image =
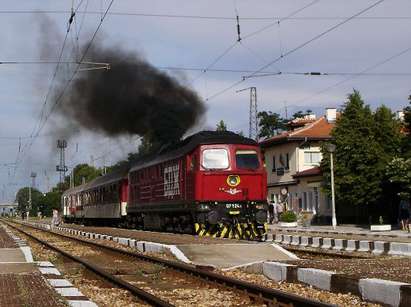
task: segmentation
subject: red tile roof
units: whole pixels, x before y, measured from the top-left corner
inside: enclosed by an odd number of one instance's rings
[[[286,131],[280,134],[264,140],[259,143],[263,147],[268,147],[272,144],[281,143],[292,141],[305,140],[307,137],[307,140],[326,140],[331,138],[330,133],[336,123],[329,123],[324,116],[317,120],[300,128],[296,129],[292,131]]]
[[[308,169],[297,173],[292,176],[295,178],[301,177],[318,176],[322,174],[320,167],[313,167],[315,168]]]

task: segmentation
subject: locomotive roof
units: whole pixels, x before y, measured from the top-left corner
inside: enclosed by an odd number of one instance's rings
[[[241,144],[258,146],[257,142],[249,138],[247,138],[233,132],[227,131],[202,131],[188,137],[172,146],[168,147],[165,152],[143,159],[135,163],[131,169],[131,171],[146,167],[169,160],[171,160],[182,156],[188,153],[200,145],[215,144]]]
[[[241,144],[258,146],[257,142],[249,138],[247,138],[233,132],[227,131],[202,131],[188,137],[181,141],[169,147],[164,151],[158,154],[143,158],[137,162],[132,166],[131,171],[157,164],[162,162],[180,157],[188,153],[200,145],[215,144]],[[127,177],[129,167],[125,167],[119,170],[111,172],[103,176],[100,176],[89,182],[67,190],[62,194],[64,195],[86,191],[96,187],[112,183]]]
[[[128,169],[129,168],[124,168],[114,171],[102,176],[100,176],[87,183],[83,184],[67,190],[62,194],[64,195],[69,194],[76,193],[89,190],[96,187],[112,183],[120,180],[127,177]]]

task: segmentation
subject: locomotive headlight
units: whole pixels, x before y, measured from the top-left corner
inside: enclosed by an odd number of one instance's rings
[[[234,187],[238,186],[240,183],[240,176],[236,175],[230,175],[228,176],[226,181],[229,186]]]

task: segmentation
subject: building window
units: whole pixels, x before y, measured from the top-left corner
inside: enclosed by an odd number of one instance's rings
[[[308,211],[313,211],[313,192],[311,191],[309,192],[308,193]]]
[[[319,211],[319,195],[318,188],[316,187],[314,187],[314,209],[315,213],[318,213]]]
[[[303,192],[303,210],[307,210],[308,209],[307,206],[308,208],[307,203],[307,192]]]
[[[288,171],[289,167],[289,153],[287,153],[286,156],[286,164],[285,169],[287,169]]]
[[[287,153],[285,154],[280,154],[279,157],[279,165],[281,169],[288,170],[289,168],[289,154]]]
[[[276,159],[275,155],[273,155],[272,160],[272,172],[275,172],[276,170]]]
[[[304,154],[304,164],[307,165],[319,165],[322,159],[321,152],[317,152],[305,151]]]

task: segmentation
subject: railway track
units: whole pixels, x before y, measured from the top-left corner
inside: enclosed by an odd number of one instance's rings
[[[335,306],[274,289],[269,288],[226,276],[189,265],[165,259],[141,254],[110,246],[74,237],[56,232],[38,228],[31,225],[17,223],[23,226],[28,227],[35,230],[56,236],[100,249],[112,252],[116,254],[159,265],[187,275],[196,277],[204,282],[209,283],[235,291],[239,291],[253,300],[260,301],[269,306]],[[128,282],[112,274],[98,266],[77,256],[71,254],[54,245],[49,243],[30,233],[20,228],[15,223],[4,222],[9,226],[53,250],[73,260],[82,264],[87,268],[118,286],[128,290],[139,298],[154,306],[172,306],[170,303],[143,290],[134,286]]]
[[[348,253],[344,253],[332,251],[324,250],[312,250],[304,248],[294,247],[282,245],[281,246],[289,251],[294,253],[298,255],[303,255],[320,256],[330,258],[354,259],[369,259],[373,257],[369,255],[359,255],[357,254],[353,255]]]

